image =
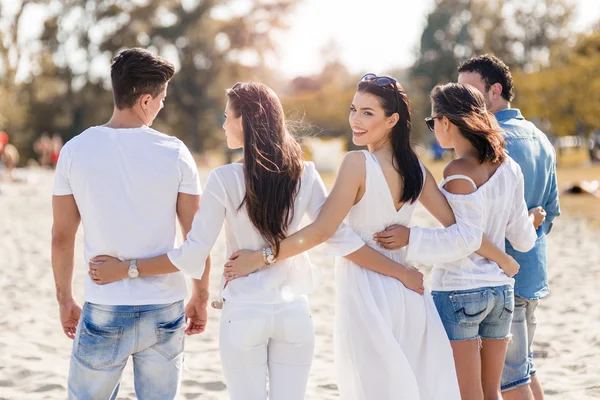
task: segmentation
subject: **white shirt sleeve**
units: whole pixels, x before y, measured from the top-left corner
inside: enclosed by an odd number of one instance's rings
[[[178,159],[180,174],[180,182],[178,192],[193,195],[198,195],[202,193],[197,167],[192,155],[183,142],[181,143],[179,161]]]
[[[533,248],[537,239],[537,235],[533,224],[529,218],[529,214],[524,196],[524,179],[522,174],[519,170],[519,180],[515,191],[513,204],[506,230],[506,238],[510,242],[514,249],[520,252],[527,252]]]
[[[195,279],[200,279],[204,272],[205,266],[205,262],[211,251],[221,230],[226,214],[226,194],[217,174],[212,171],[208,178],[205,190],[201,197],[199,209],[195,215],[191,229],[187,236],[186,240],[181,247],[172,250],[167,253],[169,260],[180,270]]]
[[[442,189],[455,215],[456,223],[444,229],[436,229],[416,227],[411,227],[406,259],[407,263],[417,263],[430,264],[442,262],[453,262],[469,256],[480,248],[484,232],[483,227],[483,206],[484,200],[482,195],[479,191],[466,195],[458,195],[450,193]]]
[[[328,246],[325,253],[331,256],[338,256],[342,257],[352,253],[358,250],[365,245],[364,241],[348,226],[342,222],[335,233],[326,243]],[[308,207],[307,213],[311,221],[316,220],[327,198],[327,192],[324,184],[318,172],[312,163],[307,163],[307,168],[312,168],[313,172],[311,200]]]
[[[60,152],[58,161],[56,166],[53,189],[53,195],[58,196],[71,195],[73,194],[69,178],[69,174],[71,162],[71,158],[68,151],[68,147],[69,146],[65,145]]]

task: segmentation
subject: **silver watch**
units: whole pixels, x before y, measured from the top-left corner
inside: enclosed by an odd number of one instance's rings
[[[137,265],[137,260],[135,259],[130,261],[129,269],[128,270],[128,274],[129,278],[137,278],[139,275],[139,271]]]
[[[277,260],[270,247],[267,247],[262,249],[263,254],[263,258],[266,265],[270,265],[274,264]]]

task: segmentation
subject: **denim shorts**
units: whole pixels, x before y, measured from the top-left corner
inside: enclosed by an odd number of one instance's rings
[[[451,341],[471,340],[480,338],[487,339],[503,339],[509,337],[514,307],[514,293],[511,285],[479,288],[469,290],[447,291],[432,291],[433,299],[448,336]]]

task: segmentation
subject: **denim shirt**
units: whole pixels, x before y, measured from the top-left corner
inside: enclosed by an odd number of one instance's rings
[[[538,299],[546,296],[549,292],[547,273],[546,235],[550,232],[554,218],[560,215],[560,210],[556,174],[556,158],[554,149],[546,135],[542,132],[532,123],[524,119],[519,109],[505,109],[494,114],[503,130],[509,156],[520,165],[524,177],[525,189],[525,199],[528,209],[540,206],[544,208],[547,213],[545,222],[538,228],[537,233],[538,238],[533,249],[525,253],[518,252],[506,241],[506,252],[513,257],[520,265],[520,271],[515,277],[515,284],[514,293],[518,296],[529,299]]]

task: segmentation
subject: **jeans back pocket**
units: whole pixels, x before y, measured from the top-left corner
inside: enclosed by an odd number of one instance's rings
[[[451,303],[454,309],[455,315],[459,324],[469,326],[479,325],[483,320],[487,314],[486,311],[488,307],[488,294],[486,290],[472,292],[451,294],[449,297]]]
[[[513,316],[515,304],[514,295],[514,288],[503,289],[503,309],[499,318],[504,320],[511,319]]]
[[[76,356],[79,361],[92,368],[100,368],[112,364],[116,359],[123,332],[123,327],[113,327],[99,326],[92,323],[84,318],[82,318],[78,340],[76,346]]]
[[[185,314],[181,314],[178,318],[172,321],[157,323],[155,328],[157,339],[157,343],[152,347],[157,351],[170,360],[183,353],[184,348]]]

